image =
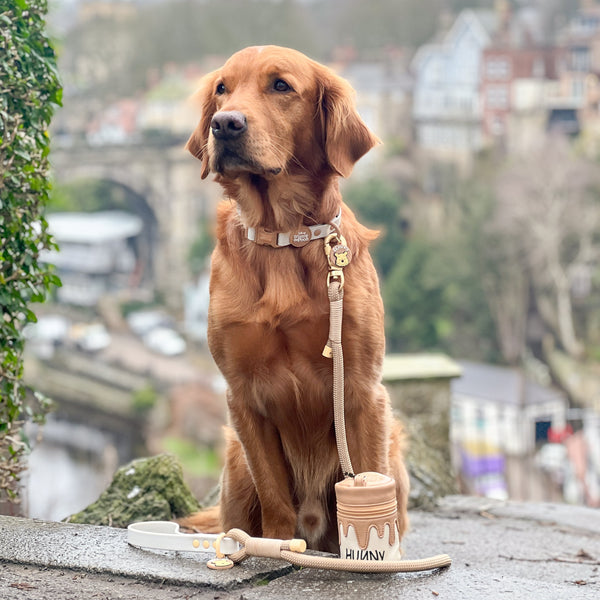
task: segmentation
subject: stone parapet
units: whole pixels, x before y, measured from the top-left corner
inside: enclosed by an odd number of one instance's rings
[[[508,503],[457,496],[443,498],[435,512],[411,512],[411,530],[403,542],[406,560],[446,552],[453,558],[452,567],[439,571],[415,574],[373,575],[306,569],[297,572],[284,562],[252,558],[228,571],[211,571],[204,565],[209,555],[142,550],[127,546],[125,530],[97,526],[54,523],[0,516],[0,597],[4,600],[61,600],[96,597],[155,600],[173,598],[262,600],[299,597],[326,600],[341,597],[379,600],[389,598],[465,600],[487,598],[506,598],[590,600],[597,598],[600,584],[600,512],[592,509],[555,504]]]

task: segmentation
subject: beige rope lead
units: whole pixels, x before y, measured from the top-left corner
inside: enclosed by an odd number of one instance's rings
[[[303,540],[278,540],[252,537],[240,529],[232,529],[227,532],[227,537],[239,542],[242,547],[238,552],[231,554],[228,558],[237,563],[250,556],[283,559],[299,567],[368,573],[397,572],[414,572],[431,570],[450,566],[452,561],[448,555],[443,554],[423,559],[395,561],[377,561],[355,560],[302,554],[307,547]]]
[[[344,366],[341,336],[343,309],[343,290],[341,280],[331,280],[328,289],[330,304],[330,329],[327,347],[331,348],[333,363],[334,426],[340,463],[344,477],[355,477],[348,449],[345,424],[344,383]]]
[[[355,477],[348,448],[345,424],[344,371],[342,344],[342,332],[344,275],[343,270],[351,261],[351,253],[340,230],[336,226],[336,233],[329,235],[324,241],[324,248],[329,267],[327,282],[330,305],[330,322],[329,339],[323,352],[324,356],[333,358],[334,427],[340,463],[344,477]],[[449,566],[452,558],[445,554],[418,560],[386,561],[370,561],[300,555],[283,549],[280,556],[294,565],[326,569],[363,572],[405,572],[429,570]]]

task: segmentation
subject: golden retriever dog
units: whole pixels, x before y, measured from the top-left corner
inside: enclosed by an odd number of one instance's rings
[[[218,209],[216,247],[212,256],[208,337],[210,350],[228,385],[229,426],[226,430],[226,449],[219,504],[189,517],[184,524],[199,531],[212,532],[238,527],[255,536],[287,539],[300,535],[312,549],[337,552],[338,544],[334,484],[342,478],[333,425],[332,360],[321,355],[329,333],[328,267],[322,236],[336,216],[352,258],[345,270],[343,329],[346,425],[349,450],[355,472],[375,471],[394,477],[397,485],[398,521],[401,536],[407,527],[408,478],[402,456],[403,428],[393,417],[387,393],[380,382],[384,348],[383,309],[377,277],[367,246],[377,235],[360,224],[342,200],[337,178],[349,176],[356,161],[379,142],[356,113],[351,86],[329,69],[291,49],[267,46],[247,48],[233,55],[222,68],[205,77],[199,94],[203,113],[188,143],[188,150],[201,161],[201,178],[212,172],[228,198]]]

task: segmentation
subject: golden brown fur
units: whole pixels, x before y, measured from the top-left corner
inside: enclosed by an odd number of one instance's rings
[[[380,381],[384,348],[383,311],[377,276],[367,249],[375,234],[361,225],[339,195],[337,178],[349,175],[355,162],[378,142],[356,114],[351,87],[325,67],[292,50],[270,46],[248,48],[232,56],[221,69],[205,77],[200,93],[203,115],[187,146],[202,163],[202,178],[212,171],[232,202],[219,206],[217,225],[217,244],[212,257],[208,338],[212,354],[227,381],[230,425],[226,432],[226,453],[219,506],[198,513],[185,522],[203,532],[239,527],[256,536],[287,538],[302,536],[312,548],[333,551],[337,548],[334,483],[341,479],[333,426],[332,387],[332,361],[320,355],[328,338],[329,310],[326,286],[327,269],[322,240],[301,247],[270,248],[247,240],[244,227],[260,227],[284,233],[300,226],[328,223],[342,206],[341,229],[352,252],[352,261],[346,269],[343,336],[348,444],[355,472],[375,471],[392,475],[396,480],[401,534],[405,532],[408,479],[401,455],[402,431],[391,412],[387,394]],[[235,139],[223,143],[211,130],[211,119],[225,110],[243,114],[248,128]]]

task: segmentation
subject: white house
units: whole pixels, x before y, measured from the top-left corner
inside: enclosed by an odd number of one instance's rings
[[[482,11],[467,9],[460,13],[451,28],[439,43],[426,44],[418,50],[410,66],[414,77],[413,107],[412,112],[417,143],[421,150],[435,158],[458,160],[467,160],[484,145],[481,123],[482,119],[482,108],[480,98],[480,69],[483,50],[491,44],[498,17],[493,11]]]
[[[454,463],[464,488],[471,493],[505,500],[509,495],[529,499],[534,487],[545,499],[551,490],[527,459],[533,455],[538,443],[546,442],[551,426],[559,431],[565,424],[567,403],[565,395],[550,387],[534,383],[522,370],[461,361],[462,376],[452,381],[451,437]],[[531,482],[531,489],[523,485],[524,480]]]
[[[138,266],[135,250],[135,241],[143,229],[143,222],[138,216],[117,210],[92,213],[78,213],[70,212],[49,214],[47,218],[49,231],[59,245],[60,251],[44,251],[42,260],[55,265],[63,284],[57,291],[58,301],[81,306],[94,306],[102,295],[110,291],[127,288]]]
[[[451,435],[453,442],[462,445],[482,444],[495,448],[505,455],[525,455],[535,450],[536,442],[544,440],[551,425],[564,425],[566,417],[567,401],[563,393],[553,388],[535,383],[518,369],[460,361],[463,376],[452,381],[452,424]]]

